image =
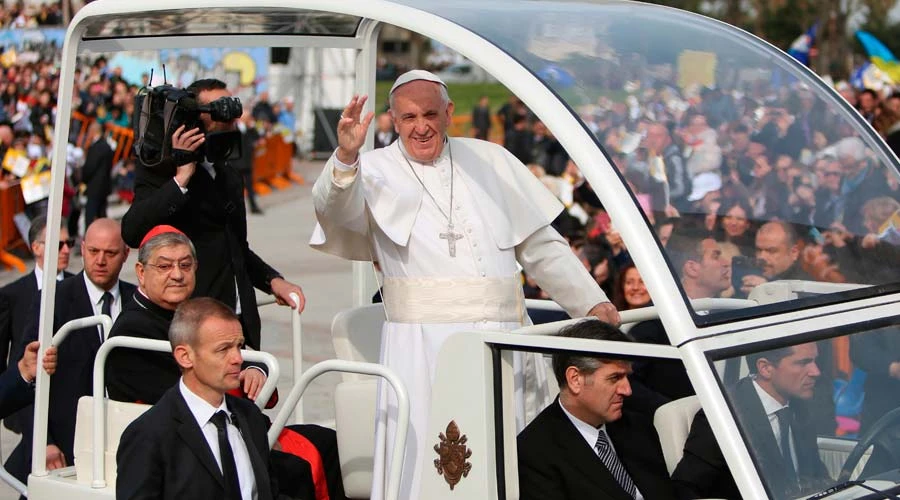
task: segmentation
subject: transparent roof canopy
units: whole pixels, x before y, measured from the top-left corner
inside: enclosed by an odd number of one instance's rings
[[[761,283],[788,279],[869,285],[857,291],[825,287],[825,293],[763,308],[693,316],[698,324],[720,321],[734,315],[759,314],[900,289],[900,183],[896,158],[857,112],[802,65],[749,34],[719,22],[674,9],[631,2],[479,1],[402,0],[396,3],[442,17],[481,36],[513,57],[547,85],[594,136],[599,149],[618,169],[650,225],[678,214],[677,234],[700,242],[710,236],[718,242],[718,252],[703,252],[701,246],[680,243],[663,251],[674,274],[680,279],[686,257],[699,263],[708,296],[743,297]],[[314,10],[269,9],[262,14],[237,9],[185,9],[138,16],[125,23],[99,18],[90,22],[85,38],[131,36],[277,33],[281,34],[355,36],[362,17]],[[353,14],[358,4],[336,2],[333,9]],[[404,23],[414,29],[417,17],[411,14]],[[455,40],[437,40],[454,47]],[[684,289],[684,298],[697,294]]]
[[[740,298],[762,282],[790,279],[883,286],[853,293],[877,293],[896,288],[900,266],[900,190],[896,159],[868,125],[844,100],[791,58],[746,33],[719,22],[673,9],[626,2],[570,3],[557,2],[423,3],[412,1],[403,2],[443,16],[488,39],[522,63],[557,94],[595,136],[602,150],[616,165],[651,224],[679,212],[678,233],[700,242],[709,235],[719,243],[720,256],[681,241],[664,251],[672,268],[681,276],[684,258],[696,252],[707,291]],[[838,300],[846,295],[802,297],[768,310],[792,308],[823,300]],[[694,316],[698,323],[716,320],[716,313],[706,317]],[[759,314],[767,311],[743,311],[737,314]]]

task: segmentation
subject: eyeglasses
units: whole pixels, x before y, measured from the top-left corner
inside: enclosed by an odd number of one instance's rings
[[[75,242],[75,238],[69,238],[64,240],[60,240],[58,243],[58,250],[62,250],[63,246],[67,246],[71,249],[72,248],[74,248]],[[35,243],[45,244],[45,240],[39,240]]]
[[[180,271],[185,272],[191,271],[194,267],[195,264],[193,260],[183,260],[176,263],[169,263],[169,262],[158,264],[153,264],[149,263],[145,264],[156,269],[163,274],[167,274],[174,270],[175,267],[177,266]]]
[[[823,176],[828,177],[839,177],[843,174],[839,171],[825,171],[824,173],[823,171]]]

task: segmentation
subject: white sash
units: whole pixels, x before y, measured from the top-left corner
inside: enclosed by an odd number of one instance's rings
[[[500,322],[523,322],[525,316],[524,299],[521,278],[518,274],[514,277],[504,278],[385,278],[383,285],[384,303],[389,321],[397,323],[429,324],[444,323],[461,323],[485,321]]]

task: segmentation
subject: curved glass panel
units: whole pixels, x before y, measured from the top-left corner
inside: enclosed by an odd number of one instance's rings
[[[758,346],[726,357],[714,363],[737,423],[770,497],[774,499],[805,498],[831,488],[847,490],[833,498],[861,498],[876,490],[895,496],[900,489],[900,459],[895,452],[900,446],[900,393],[896,376],[900,374],[900,359],[897,355],[898,326],[896,317],[889,323],[852,332],[829,332],[829,338],[811,342]],[[863,481],[863,486],[847,483],[848,479]]]
[[[272,9],[264,14],[248,14],[258,9],[183,9],[178,11],[162,11],[136,14],[125,21],[117,16],[99,16],[90,20],[84,36],[85,39],[107,38],[124,35],[135,36],[219,35],[229,33],[246,35],[257,34],[355,36],[360,21],[359,17],[316,11],[306,11],[291,9]]]
[[[741,31],[718,22],[677,10],[635,3],[491,2],[433,3],[409,0],[407,4],[438,14],[481,35],[519,60],[561,97],[581,119],[623,175],[649,222],[665,228],[663,220],[677,215],[676,231],[665,252],[688,297],[771,297],[772,281],[792,288],[780,305],[695,316],[697,324],[717,322],[733,316],[759,315],[844,298],[847,286],[803,286],[809,293],[799,293],[783,280],[864,285],[861,294],[882,292],[900,282],[900,185],[895,158],[855,110],[789,57]],[[715,250],[703,243],[709,237],[719,248]]]

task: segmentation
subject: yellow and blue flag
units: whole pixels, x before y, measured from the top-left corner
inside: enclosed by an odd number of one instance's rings
[[[862,30],[856,31],[856,36],[867,53],[869,58],[874,65],[885,73],[892,81],[896,82],[900,81],[900,62],[886,46],[872,34]]]

